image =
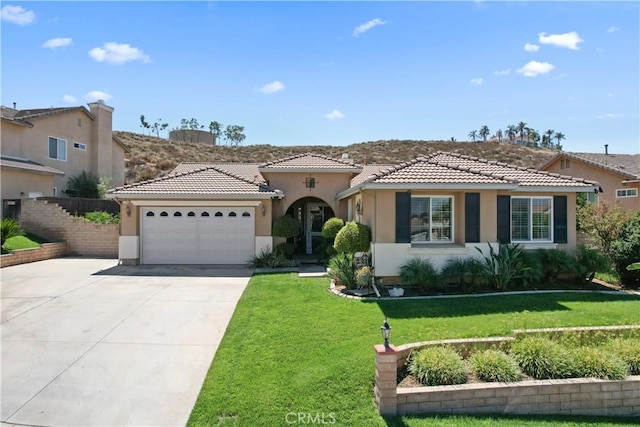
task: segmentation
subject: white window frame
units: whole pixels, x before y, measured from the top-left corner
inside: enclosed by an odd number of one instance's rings
[[[51,159],[61,161],[67,161],[67,140],[57,137],[49,136],[47,140],[47,146],[48,158]],[[52,139],[56,140],[56,157],[51,157],[50,144]],[[61,151],[64,158],[60,157]],[[62,152],[61,150],[62,147]]]
[[[455,242],[455,197],[452,195],[447,194],[443,195],[411,195],[411,202],[415,199],[430,199],[429,206],[429,224],[428,226],[429,240],[413,240],[411,236],[411,244],[449,244]],[[450,199],[451,205],[451,213],[450,222],[451,234],[450,239],[444,240],[433,240],[431,233],[432,232],[433,204],[431,200],[435,198],[446,198]]]
[[[512,196],[510,202],[510,233],[511,241],[517,243],[552,243],[554,240],[553,232],[554,234],[553,211],[554,213],[553,197],[549,196],[533,197],[535,196]],[[550,238],[545,240],[539,239],[533,239],[533,216],[532,201],[535,199],[544,199],[550,201],[549,228],[549,234]],[[525,199],[529,200],[528,206],[529,214],[529,240],[514,239],[513,234],[513,199]]]
[[[73,148],[78,150],[85,151],[86,151],[87,147],[86,144],[75,141],[74,141],[72,145],[73,145]]]
[[[635,188],[625,188],[623,189],[616,189],[616,198],[627,198],[638,197],[638,190]],[[621,192],[625,193],[622,195],[620,195],[620,191]],[[634,194],[629,194],[629,193],[633,193]]]

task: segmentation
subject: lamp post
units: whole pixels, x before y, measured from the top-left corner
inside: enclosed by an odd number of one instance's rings
[[[387,318],[386,317],[383,324],[381,327],[381,331],[384,342],[385,349],[389,349],[389,342],[390,332],[391,328],[388,322]]]

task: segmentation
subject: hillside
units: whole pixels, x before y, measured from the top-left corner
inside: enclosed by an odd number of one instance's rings
[[[395,164],[437,151],[447,151],[500,161],[524,167],[537,168],[551,158],[556,152],[552,150],[532,148],[504,143],[486,142],[462,142],[394,140],[358,143],[345,146],[287,146],[253,145],[235,147],[173,142],[166,139],[128,132],[114,131],[114,134],[130,147],[131,151],[126,157],[126,182],[130,183],[154,178],[167,174],[180,162],[253,162],[260,163],[302,153],[311,152],[341,159],[342,153],[348,153],[349,158],[360,164]]]

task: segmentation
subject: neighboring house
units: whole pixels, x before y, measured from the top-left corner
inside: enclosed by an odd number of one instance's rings
[[[335,216],[369,225],[372,234],[371,253],[377,276],[397,276],[399,266],[413,256],[430,257],[438,267],[453,256],[478,256],[477,246],[487,251],[487,245],[500,241],[522,243],[528,248],[558,248],[573,250],[576,245],[575,216],[576,192],[595,192],[598,183],[455,154],[441,152],[396,165],[357,165],[347,159],[334,159],[314,154],[297,155],[263,164],[180,164],[171,175],[109,190],[106,195],[121,203],[120,259],[125,264],[240,264],[274,245],[271,229],[274,220],[287,213],[302,223],[302,252],[313,253],[321,240],[321,226],[328,218]]]
[[[571,176],[591,179],[599,182],[601,189],[598,194],[590,195],[590,200],[594,201],[599,199],[609,202],[618,202],[623,209],[634,211],[640,209],[640,154],[609,154],[605,145],[605,153],[591,153],[563,152],[558,154],[539,169]]]
[[[1,106],[1,189],[4,208],[22,198],[46,196],[63,196],[69,178],[86,171],[98,177],[110,177],[112,186],[124,185],[125,167],[124,153],[129,150],[119,139],[112,135],[112,118],[113,108],[106,105],[101,101],[88,104],[89,110],[85,106],[20,110]]]

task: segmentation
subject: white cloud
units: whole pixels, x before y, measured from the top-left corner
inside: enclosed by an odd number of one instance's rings
[[[608,97],[613,97],[614,96],[613,93],[609,92],[607,94]]]
[[[530,61],[521,68],[516,71],[517,73],[521,74],[526,77],[537,77],[538,75],[545,74],[549,72],[555,68],[552,64],[546,62]]]
[[[98,47],[94,48],[89,51],[89,56],[98,62],[105,62],[115,64],[122,64],[126,62],[138,60],[146,63],[150,62],[149,56],[139,49],[131,46],[128,44],[123,44],[112,42],[108,42],[103,45],[103,47]]]
[[[548,44],[553,45],[557,47],[567,48],[573,50],[579,50],[578,44],[584,41],[578,34],[578,33],[574,31],[569,33],[559,34],[553,34],[547,35],[543,32],[539,33],[539,37],[538,41],[542,44]]]
[[[48,40],[41,46],[44,48],[48,48],[53,49],[68,46],[72,44],[72,39],[70,38],[62,38],[58,37],[60,38],[56,38]]]
[[[77,103],[77,99],[74,96],[66,94],[62,97],[63,102],[69,104],[75,104]]]
[[[477,77],[479,78],[474,78],[470,80],[470,83],[475,86],[479,86],[483,84],[483,78]]]
[[[597,116],[597,119],[606,119],[622,117],[622,114],[608,113],[604,114],[602,114]]]
[[[105,92],[95,90],[97,91],[92,91],[88,92],[85,96],[86,101],[93,101],[102,100],[107,101],[113,97],[109,94]]]
[[[494,75],[498,76],[502,76],[509,75],[511,71],[510,69],[504,69],[506,70],[502,70],[494,71]]]
[[[26,25],[30,24],[34,21],[35,17],[35,12],[27,10],[20,6],[6,5],[0,11],[0,16],[2,20],[20,25]]]
[[[541,46],[533,44],[529,43],[526,43],[524,46],[524,50],[528,52],[537,52]]]
[[[279,92],[285,89],[285,85],[282,82],[278,81],[274,81],[269,83],[268,83],[263,86],[259,89],[259,91],[265,94],[270,94],[274,93]]]
[[[353,32],[353,37],[357,37],[375,27],[381,25],[387,24],[389,22],[377,18],[369,21],[356,27]]]
[[[619,28],[615,26],[610,26],[612,27],[608,28],[606,32],[608,33],[612,33],[616,32],[620,30]]]
[[[327,120],[331,120],[342,119],[346,117],[343,113],[338,110],[335,109],[329,113],[325,114],[324,116]]]

